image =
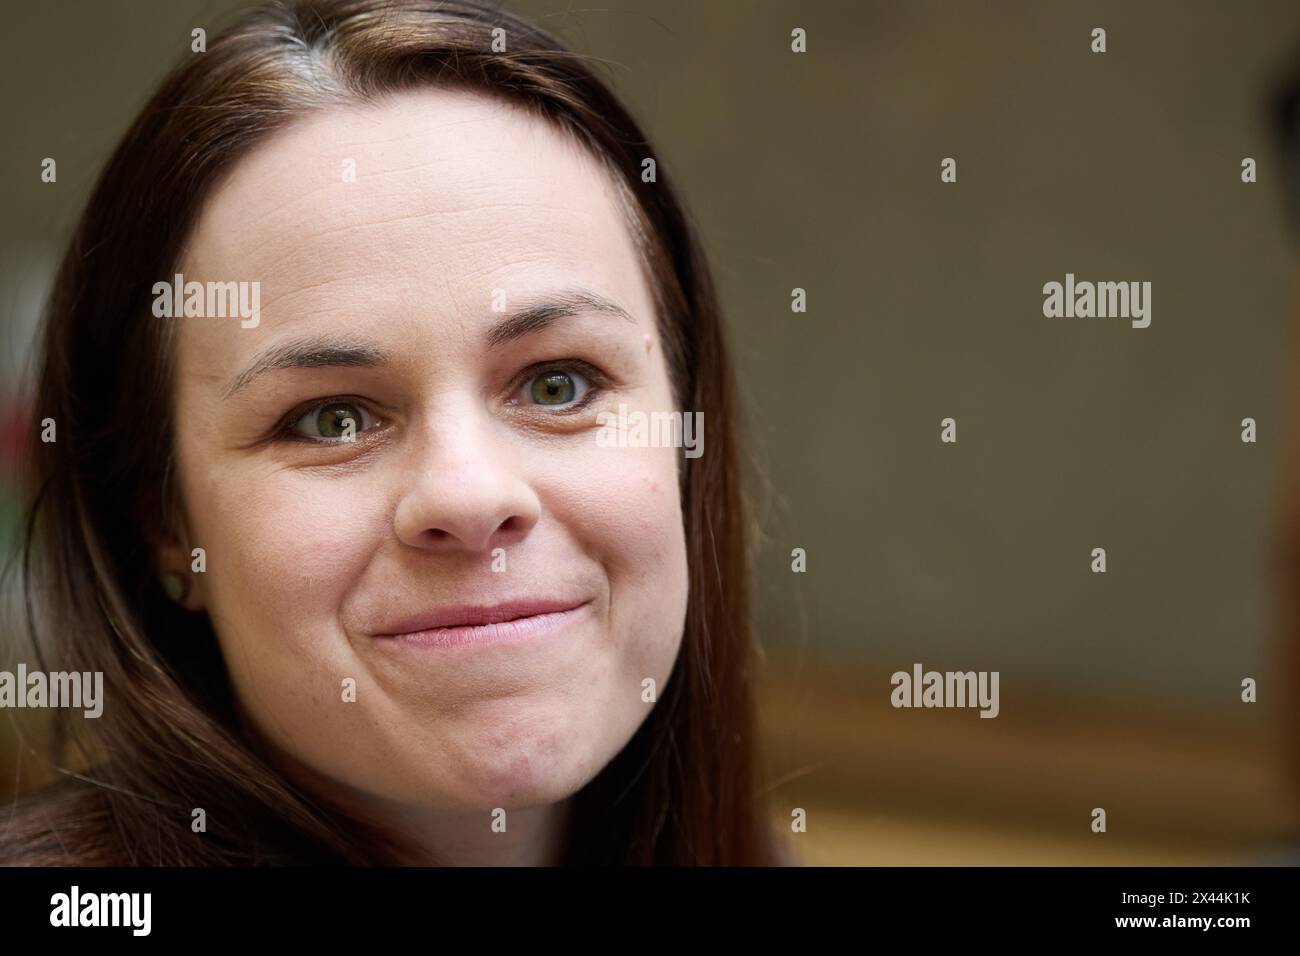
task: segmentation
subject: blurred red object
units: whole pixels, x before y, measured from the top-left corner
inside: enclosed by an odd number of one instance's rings
[[[26,463],[29,429],[33,407],[30,396],[23,394],[9,394],[0,399],[0,465],[4,469],[0,481],[16,480]]]

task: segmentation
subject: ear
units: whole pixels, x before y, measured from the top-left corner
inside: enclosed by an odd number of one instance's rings
[[[193,612],[200,612],[206,609],[205,587],[206,557],[201,551],[198,555],[193,554],[196,549],[192,547],[189,533],[183,527],[178,531],[155,530],[151,535],[151,546],[159,589],[164,590],[163,575],[169,572],[177,574],[184,583],[183,595],[179,600],[171,599],[181,607]]]

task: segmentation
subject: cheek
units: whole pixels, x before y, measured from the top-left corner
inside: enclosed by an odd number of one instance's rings
[[[280,469],[255,469],[236,475],[217,468],[207,470],[188,500],[203,503],[192,511],[196,546],[206,547],[208,572],[204,585],[209,611],[220,624],[217,632],[239,652],[228,659],[265,663],[270,657],[292,658],[297,666],[311,661],[337,666],[346,646],[325,637],[337,630],[338,610],[347,591],[361,573],[375,545],[376,525],[373,503],[347,480],[323,480]]]
[[[689,589],[678,477],[681,450],[672,448],[606,448],[593,446],[583,450],[580,463],[572,460],[564,478],[548,481],[543,498],[582,551],[592,555],[604,568],[608,578],[611,638],[622,651],[626,671],[653,677],[662,685],[679,646]]]
[[[340,625],[339,608],[374,552],[384,522],[373,498],[362,495],[357,481],[327,480],[288,470],[246,467],[238,470],[209,469],[188,500],[201,502],[193,518],[195,532],[208,549],[206,604],[238,698],[247,712],[274,746],[337,778],[362,783],[353,771],[369,766],[385,742],[367,735],[357,722],[361,712],[343,704],[344,678],[354,679],[358,699],[371,693],[371,682],[356,659]]]

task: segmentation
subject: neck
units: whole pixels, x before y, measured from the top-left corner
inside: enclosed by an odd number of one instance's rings
[[[397,835],[402,849],[393,862],[399,865],[489,866],[552,866],[562,864],[572,805],[572,799],[549,805],[510,809],[495,813],[479,810],[449,811],[417,806],[389,807],[380,814],[370,813],[371,818],[382,816],[377,822],[386,830]]]

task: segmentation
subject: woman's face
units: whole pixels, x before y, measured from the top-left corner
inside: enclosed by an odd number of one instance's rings
[[[399,808],[490,809],[552,804],[576,792],[618,753],[649,713],[642,681],[664,688],[683,634],[688,582],[678,480],[679,448],[598,445],[597,412],[673,410],[674,406],[648,285],[606,173],[546,122],[482,94],[431,90],[305,117],[243,158],[208,200],[181,262],[184,282],[261,282],[257,325],[236,317],[177,318],[177,341],[176,442],[188,537],[163,550],[166,567],[190,569],[190,548],[204,548],[207,571],[194,575],[190,607],[210,614],[243,714],[292,767],[362,800]],[[494,631],[427,631],[422,639],[393,636],[428,626],[483,618],[473,610],[519,600],[579,609]]]

